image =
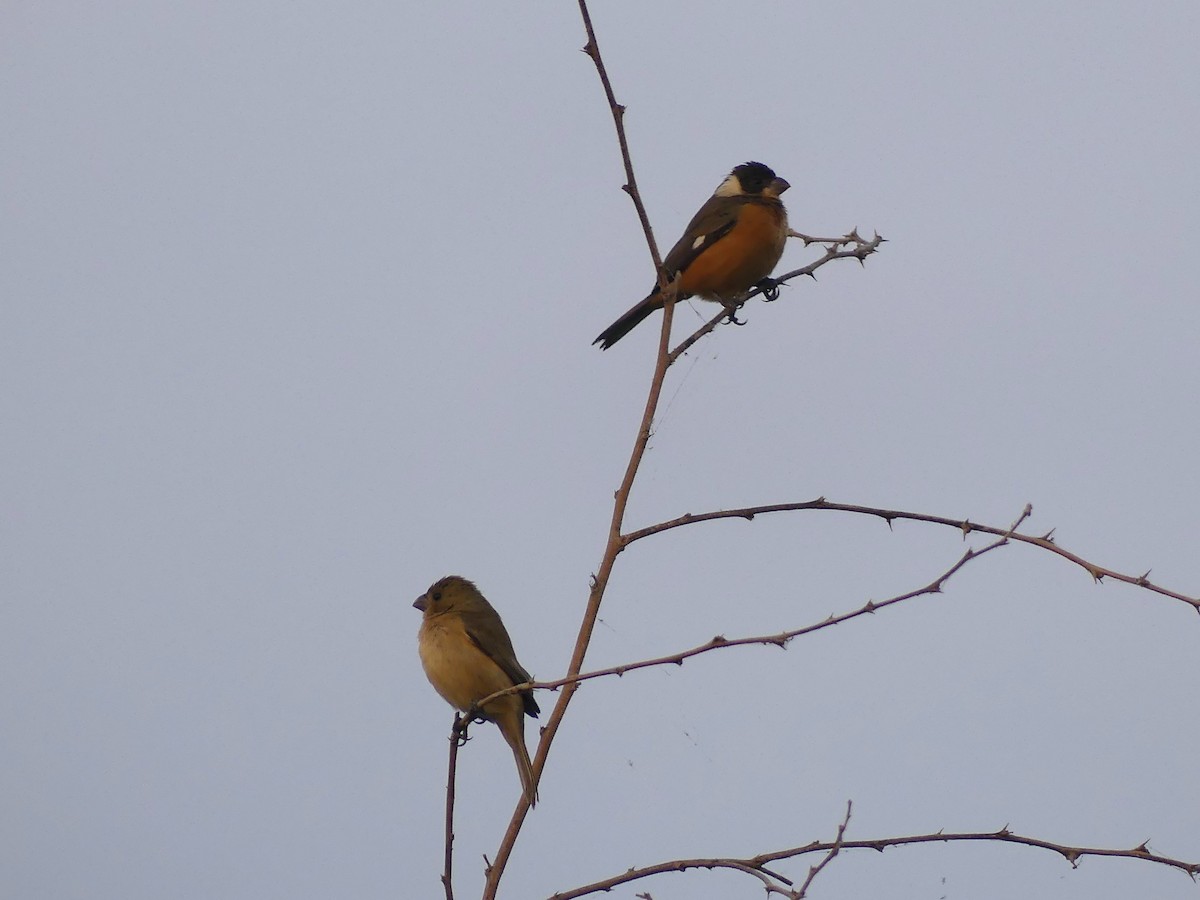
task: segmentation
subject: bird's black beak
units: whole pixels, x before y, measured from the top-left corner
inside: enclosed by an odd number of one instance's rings
[[[426,610],[428,603],[426,595],[422,595],[411,605],[415,608],[423,612]]]
[[[781,194],[790,188],[790,183],[780,177],[775,177],[771,183],[770,186],[776,195]]]

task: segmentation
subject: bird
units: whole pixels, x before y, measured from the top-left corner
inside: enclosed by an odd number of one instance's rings
[[[768,277],[782,255],[789,231],[786,212],[779,196],[791,186],[764,163],[750,161],[735,167],[690,221],[682,236],[667,255],[662,267],[669,284],[678,276],[677,299],[695,296],[727,304],[739,295]],[[660,284],[655,284],[650,294],[610,325],[593,341],[604,350],[610,348],[650,314],[665,305]]]
[[[452,574],[436,581],[412,605],[424,614],[418,637],[419,655],[427,678],[440,696],[459,711],[470,711],[496,724],[513,752],[525,797],[532,808],[537,802],[536,780],[524,738],[524,714],[536,718],[541,711],[530,690],[497,698],[477,709],[474,704],[496,692],[533,679],[517,659],[511,640],[499,615],[472,581]]]

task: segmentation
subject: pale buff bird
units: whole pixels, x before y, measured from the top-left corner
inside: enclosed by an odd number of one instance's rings
[[[511,641],[500,617],[472,582],[459,576],[447,576],[434,583],[413,605],[424,613],[418,637],[419,653],[427,678],[441,696],[454,707],[465,712],[480,700],[498,691],[533,679],[517,660]],[[530,690],[493,699],[477,712],[496,724],[513,752],[525,796],[532,807],[537,801],[536,781],[524,739],[524,714],[536,718],[540,710]]]

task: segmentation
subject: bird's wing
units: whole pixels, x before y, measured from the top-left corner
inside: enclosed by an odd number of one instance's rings
[[[462,617],[467,635],[478,648],[502,669],[514,684],[530,680],[527,672],[517,662],[510,638],[496,616],[480,615],[470,612],[463,612]]]
[[[469,639],[509,677],[514,685],[535,680],[517,661],[511,641],[498,615],[492,609],[478,611],[464,612],[462,616],[465,630]],[[522,697],[526,713],[535,717],[540,710],[531,692],[523,692]]]
[[[735,224],[741,204],[726,197],[713,196],[704,204],[689,223],[680,239],[664,259],[663,267],[670,278],[687,268],[698,255],[728,233]]]

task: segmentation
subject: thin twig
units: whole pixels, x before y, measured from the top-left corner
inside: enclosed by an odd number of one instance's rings
[[[821,257],[805,266],[786,273],[773,279],[776,286],[784,284],[792,279],[803,276],[815,277],[816,270],[834,260],[854,257],[863,263],[867,256],[877,252],[878,246],[886,240],[876,233],[871,239],[862,239],[855,229],[840,238],[813,238],[794,232],[789,233],[804,240],[806,244],[816,242],[827,243],[826,251]],[[672,363],[701,338],[712,331],[722,322],[728,320],[751,299],[765,292],[763,287],[754,287],[743,295],[729,302],[724,309],[690,335],[671,351],[670,359]],[[852,244],[855,249],[843,250],[839,248]]]
[[[631,197],[638,215],[656,273],[662,269],[662,263],[648,215],[638,190],[623,122],[626,107],[618,102],[605,66],[601,57],[586,0],[579,0],[579,7],[588,38],[583,50],[593,61],[602,84],[614,122],[627,181],[621,188]]]
[[[852,801],[848,801],[845,815],[838,828],[835,840],[823,859],[817,864],[811,867],[805,880],[798,890],[792,893],[793,900],[802,900],[807,895],[807,891],[817,875],[830,862],[837,856],[843,845],[844,835],[850,819],[852,810]]]
[[[441,877],[444,887],[446,900],[454,900],[452,882],[454,828],[453,828],[456,788],[456,768],[458,749],[467,739],[467,729],[471,720],[467,717],[462,717],[456,711],[452,728],[448,758],[448,773],[446,795],[444,846],[444,871]]]

